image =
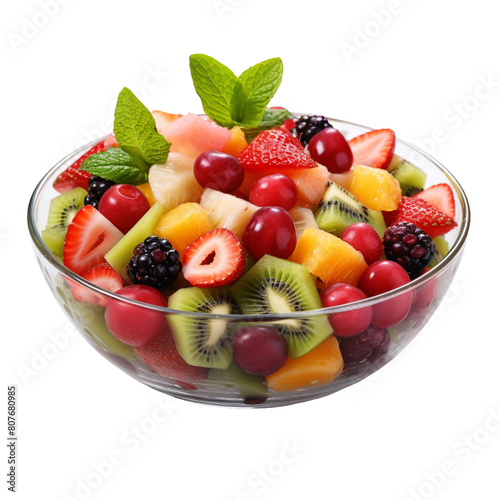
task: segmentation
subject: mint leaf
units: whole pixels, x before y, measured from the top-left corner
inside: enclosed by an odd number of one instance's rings
[[[220,125],[229,128],[233,126],[234,122],[233,115],[231,111],[233,109],[232,102],[235,86],[236,87],[238,80],[232,71],[223,64],[208,56],[203,54],[194,54],[189,57],[191,75],[195,89],[202,102],[204,112],[214,121]]]
[[[278,127],[284,123],[287,119],[293,116],[287,109],[276,109],[266,108],[262,117],[262,118],[257,127],[247,127],[242,129],[248,142],[252,141],[257,135],[263,131],[268,129],[272,129]]]
[[[241,74],[239,78],[244,90],[246,98],[246,102],[244,115],[241,121],[246,127],[254,127],[258,125],[262,118],[266,107],[274,95],[281,84],[283,72],[283,64],[280,58],[272,58],[257,64],[248,69]]]
[[[115,111],[114,126],[114,134],[121,149],[136,157],[141,159],[150,164],[158,163],[162,164],[166,162],[169,153],[170,143],[161,135],[157,132],[155,121],[151,113],[133,93],[130,89],[124,88],[119,95]]]
[[[84,170],[94,175],[119,183],[136,185],[147,182],[149,166],[129,153],[119,148],[110,148],[108,150],[94,154],[86,158],[79,170]]]

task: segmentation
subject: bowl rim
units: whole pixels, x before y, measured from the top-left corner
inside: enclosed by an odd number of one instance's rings
[[[107,136],[103,136],[76,149],[57,162],[41,179],[36,186],[30,198],[27,213],[28,228],[34,245],[47,261],[64,277],[108,298],[167,314],[177,314],[194,318],[213,319],[222,319],[232,322],[269,322],[287,319],[305,319],[313,317],[361,309],[416,290],[432,280],[449,268],[464,248],[470,226],[470,206],[464,190],[453,174],[436,159],[416,146],[400,138],[396,138],[396,147],[399,143],[411,149],[436,166],[447,178],[457,192],[463,215],[456,240],[444,259],[423,275],[402,286],[379,295],[351,303],[305,311],[275,314],[246,315],[242,314],[217,314],[185,311],[149,304],[125,297],[101,288],[86,280],[64,266],[46,247],[35,223],[35,213],[39,200],[48,180],[53,174],[58,169],[71,158],[77,155],[81,155]],[[364,130],[368,132],[375,129],[354,122],[333,118],[326,118],[331,122]],[[305,115],[300,113],[292,113],[293,117]]]

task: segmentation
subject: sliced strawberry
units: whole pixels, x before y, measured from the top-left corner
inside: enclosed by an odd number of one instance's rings
[[[93,284],[112,292],[116,292],[126,284],[121,277],[108,263],[104,263],[90,269],[82,275],[82,277]],[[105,307],[108,301],[108,297],[102,295],[90,290],[82,285],[73,282],[71,283],[73,296],[76,301],[94,304]]]
[[[87,157],[93,154],[104,151],[106,148],[104,140],[94,146],[59,175],[54,182],[53,186],[58,192],[63,193],[78,187],[88,190],[88,181],[91,175],[87,172],[79,169]]]
[[[151,341],[143,346],[134,348],[134,351],[138,358],[154,369],[154,371],[171,379],[179,385],[187,389],[194,390],[198,388],[191,383],[206,379],[208,371],[207,368],[198,367],[190,365],[180,356],[175,345],[174,339],[166,323],[160,334]]]
[[[68,229],[64,243],[63,258],[64,265],[77,274],[82,275],[93,267],[105,263],[104,255],[123,237],[123,233],[91,205],[87,205],[78,211]]]
[[[389,165],[393,156],[395,147],[395,133],[389,129],[374,130],[353,138],[348,142],[352,152],[354,165],[363,165],[378,168],[386,169]]]
[[[317,166],[316,162],[305,153],[304,149],[298,140],[289,132],[278,129],[262,131],[239,155],[238,159],[246,171],[253,172],[265,170],[269,168],[281,168],[285,169],[296,168],[312,168]]]
[[[454,220],[455,214],[455,202],[453,193],[451,187],[445,183],[433,185],[412,197],[423,199]]]
[[[385,223],[389,226],[398,222],[406,221],[414,224],[418,227],[423,230],[432,238],[447,233],[458,224],[451,218],[423,199],[403,196],[400,201],[397,210],[384,213]]]
[[[245,263],[245,255],[243,245],[232,231],[223,228],[219,228],[206,233],[193,242],[186,250],[183,259],[183,275],[192,285],[203,288],[220,286],[229,284],[235,281],[242,275]]]

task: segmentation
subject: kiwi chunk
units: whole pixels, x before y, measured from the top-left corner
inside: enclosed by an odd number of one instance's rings
[[[442,261],[449,251],[449,244],[443,236],[438,236],[433,239],[434,247],[434,257],[433,261],[429,265],[430,269],[431,268],[435,267],[438,263]]]
[[[193,317],[181,314],[168,314],[167,319],[171,329],[178,352],[188,364],[201,367],[227,369],[231,363],[233,358],[232,340],[235,332],[235,323],[222,318],[209,319]],[[238,307],[226,287],[222,287],[210,289],[203,289],[194,287],[180,289],[169,297],[169,308],[181,311],[196,312],[224,315],[239,313]]]
[[[79,187],[51,199],[48,217],[46,228],[41,233],[42,239],[49,250],[58,258],[62,261],[64,242],[68,227],[76,214],[84,206],[84,199],[87,193],[83,188]]]
[[[227,387],[237,387],[240,393],[243,398],[257,398],[255,399],[265,398],[268,393],[265,378],[259,375],[249,374],[245,372],[233,361],[227,370],[212,369],[208,372],[207,379]]]
[[[427,178],[427,174],[419,168],[396,155],[395,154],[387,170],[397,179],[400,184],[403,196],[411,196],[420,192],[423,190]]]
[[[365,206],[355,197],[345,189],[330,180],[320,203],[317,208],[315,214],[315,219],[320,229],[340,237],[341,232],[351,224],[362,222],[370,224],[374,228],[381,238],[383,237],[386,227],[383,216],[381,211],[370,209]]]
[[[322,305],[313,278],[305,266],[269,255],[265,255],[231,288],[231,292],[243,314],[255,315],[270,314],[282,314],[319,309]],[[294,319],[285,319],[268,323],[279,330],[285,338],[288,344],[290,357],[296,358],[305,354],[318,345],[333,332],[330,323],[325,315]]]

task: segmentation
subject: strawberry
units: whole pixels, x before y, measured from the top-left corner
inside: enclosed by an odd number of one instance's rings
[[[371,131],[353,138],[348,143],[351,149],[353,156],[353,165],[363,165],[378,168],[386,169],[389,165],[393,156],[395,147],[395,133],[389,129],[380,129]]]
[[[58,192],[63,193],[78,187],[88,190],[88,181],[91,175],[87,172],[79,169],[87,157],[93,154],[106,150],[105,141],[101,141],[95,145],[59,175],[54,182],[53,186]]]
[[[138,358],[154,369],[154,371],[173,380],[179,385],[187,389],[194,390],[198,388],[190,383],[206,379],[208,370],[205,368],[189,365],[179,354],[175,345],[173,337],[166,322],[160,334],[143,346],[134,348],[134,351]]]
[[[224,228],[220,228],[208,232],[201,236],[188,246],[183,257],[183,275],[192,285],[203,288],[220,286],[229,284],[235,281],[242,275],[245,263],[245,254],[243,245],[232,231]]]
[[[77,274],[82,275],[93,267],[105,263],[104,255],[123,237],[123,233],[91,205],[87,205],[78,211],[68,228],[64,244],[63,255],[63,259],[64,265]]]
[[[126,284],[118,273],[107,263],[103,263],[90,269],[83,274],[82,277],[95,285],[112,292],[116,292]],[[76,301],[94,304],[105,307],[108,301],[108,297],[102,295],[90,290],[82,285],[73,282],[71,283],[73,296]]]
[[[455,214],[455,202],[453,193],[451,187],[445,183],[433,185],[412,197],[423,199],[454,220]]]
[[[447,233],[458,224],[451,218],[423,199],[403,196],[399,202],[397,210],[384,213],[385,223],[389,226],[398,222],[406,221],[414,224],[418,227],[423,230],[432,238]]]
[[[278,129],[272,129],[261,132],[240,154],[238,158],[244,169],[249,172],[257,172],[265,170],[269,168],[281,168],[285,169],[296,168],[312,168],[317,166],[316,162],[305,153],[304,149],[298,140],[289,132]]]

